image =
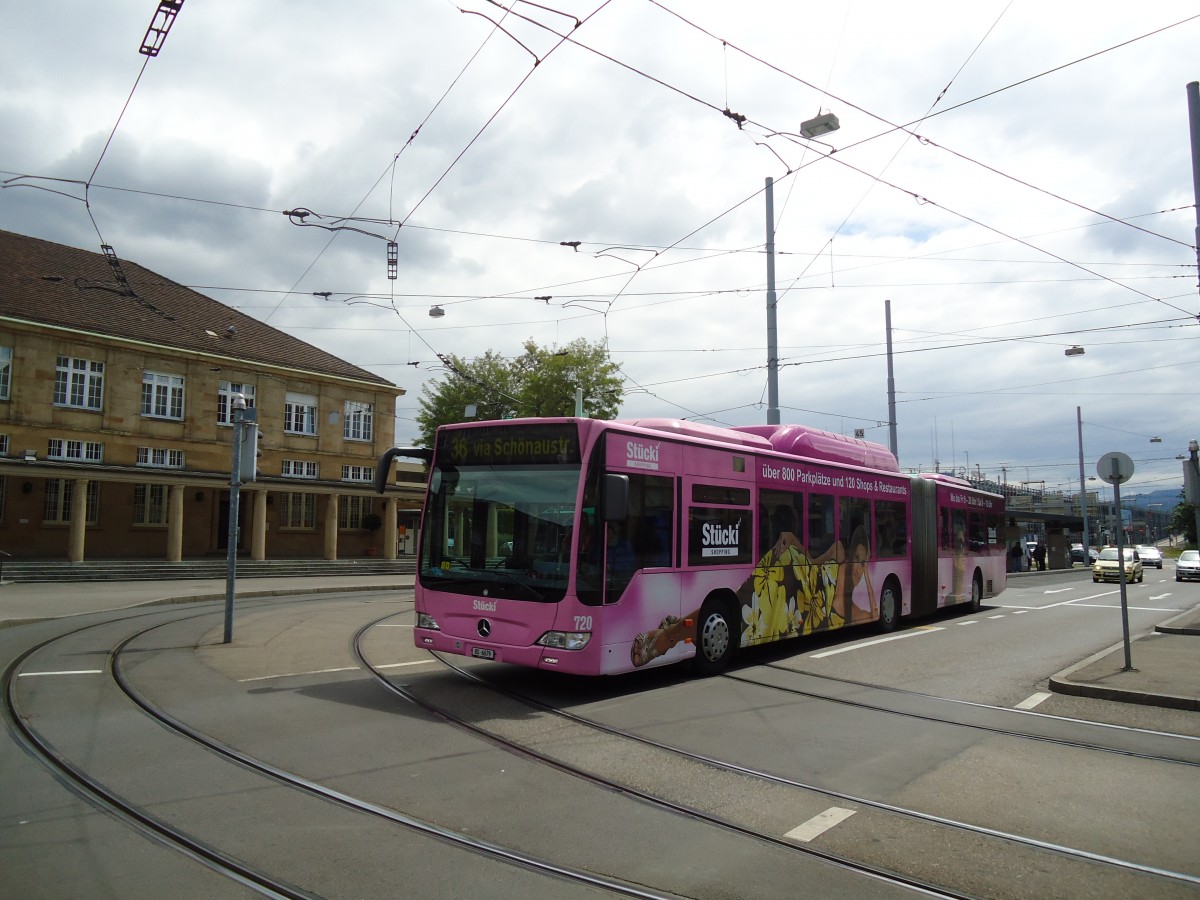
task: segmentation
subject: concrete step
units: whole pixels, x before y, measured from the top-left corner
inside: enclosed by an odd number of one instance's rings
[[[4,560],[0,568],[0,580],[19,583],[50,582],[173,580],[220,578],[227,576],[227,560],[213,559],[173,562],[146,560],[99,560],[74,563],[49,560]],[[332,561],[307,559],[254,561],[241,559],[237,560],[236,577],[241,578],[272,577],[297,577],[323,575],[363,575],[412,574],[415,570],[415,558],[405,557],[393,561],[371,558]]]

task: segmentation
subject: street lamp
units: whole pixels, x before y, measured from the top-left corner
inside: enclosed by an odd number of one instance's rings
[[[780,424],[778,388],[777,313],[777,300],[775,286],[774,234],[775,230],[773,207],[773,179],[768,176],[765,180],[767,282],[766,306],[767,336],[768,400],[767,424]],[[841,126],[833,113],[826,113],[801,123],[800,132],[806,139],[835,131]]]

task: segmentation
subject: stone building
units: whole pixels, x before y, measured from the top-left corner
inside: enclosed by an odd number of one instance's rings
[[[0,551],[13,557],[73,560],[135,558],[178,560],[227,553],[235,394],[258,412],[260,477],[240,487],[238,551],[251,558],[342,558],[371,554],[393,559],[415,527],[423,479],[420,471],[402,471],[383,498],[371,486],[376,460],[394,441],[395,402],[405,391],[386,380],[105,250],[98,254],[0,230]]]

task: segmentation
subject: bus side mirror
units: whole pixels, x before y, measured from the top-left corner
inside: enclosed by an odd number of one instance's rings
[[[617,474],[605,474],[604,479],[603,519],[607,522],[616,521],[624,521],[628,515],[629,476]]]

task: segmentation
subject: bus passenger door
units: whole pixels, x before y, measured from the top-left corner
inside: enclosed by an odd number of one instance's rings
[[[604,638],[608,644],[626,643],[642,635],[653,634],[681,617],[679,575],[675,567],[678,542],[674,479],[666,476],[629,473],[628,505],[625,519],[605,522],[604,575],[604,606],[615,607],[604,614],[613,625]]]

